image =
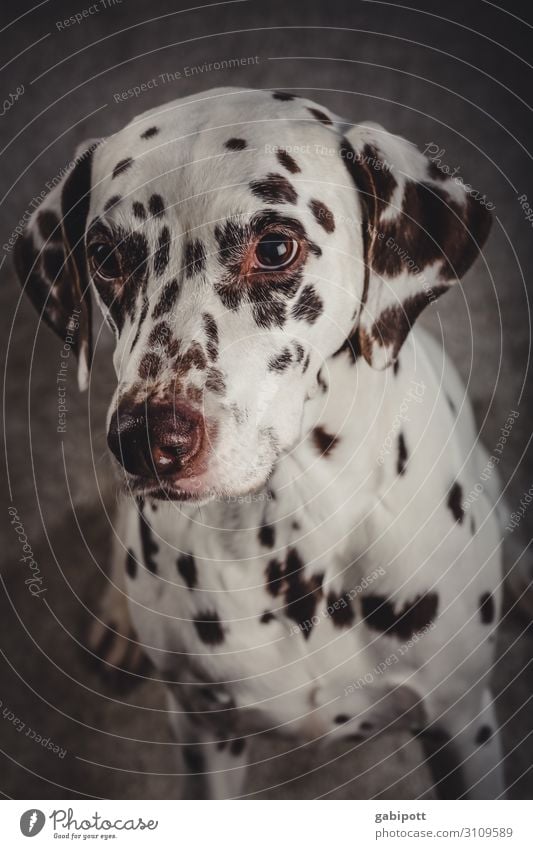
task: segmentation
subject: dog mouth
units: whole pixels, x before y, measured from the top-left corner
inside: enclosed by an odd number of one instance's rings
[[[182,481],[165,480],[156,478],[152,479],[127,478],[125,485],[126,490],[135,497],[149,498],[153,500],[190,502],[195,503],[206,503],[217,497],[217,493],[212,489],[204,485],[199,481],[189,479]]]

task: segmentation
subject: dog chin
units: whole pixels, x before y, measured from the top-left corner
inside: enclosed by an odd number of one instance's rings
[[[262,500],[265,496],[265,487],[268,479],[268,475],[260,481],[252,483],[247,486],[216,486],[189,479],[185,481],[171,481],[157,480],[149,481],[137,479],[126,480],[125,489],[136,498],[148,498],[152,500],[173,501],[180,501],[201,506],[213,501],[218,501],[228,503],[246,503]]]

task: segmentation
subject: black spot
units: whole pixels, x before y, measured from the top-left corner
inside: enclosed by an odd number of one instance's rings
[[[164,202],[162,198],[159,194],[152,194],[149,199],[148,203],[149,211],[151,216],[156,218],[160,217],[164,214],[165,210],[165,206]]]
[[[272,596],[277,597],[281,591],[283,578],[284,568],[280,562],[276,559],[272,559],[267,565],[266,570],[267,590]]]
[[[158,134],[159,132],[159,128],[152,126],[144,131],[141,135],[140,137],[143,139],[148,139]]]
[[[220,395],[224,394],[226,390],[226,385],[222,374],[220,370],[212,367],[208,371],[205,385],[208,390]]]
[[[267,624],[273,620],[275,619],[275,615],[270,611],[264,611],[260,618],[260,622],[263,624]]]
[[[338,442],[338,437],[331,435],[321,426],[316,426],[312,432],[312,439],[321,456],[326,456],[331,452]]]
[[[139,506],[139,526],[144,564],[149,571],[155,574],[157,569],[157,565],[155,559],[155,555],[159,552],[159,547],[153,536],[152,530],[145,517],[143,511],[142,506]]]
[[[164,286],[160,296],[153,310],[152,317],[156,319],[169,312],[173,307],[179,294],[180,288],[178,281],[174,278]]]
[[[334,722],[337,724],[344,724],[350,721],[350,716],[344,714],[340,714],[334,717]]]
[[[107,200],[104,206],[104,212],[107,212],[117,205],[121,200],[121,196],[117,195],[113,195],[112,197]]]
[[[476,524],[474,516],[472,514],[470,521],[470,530],[473,537],[476,533]]]
[[[348,627],[353,623],[355,616],[350,598],[347,592],[343,593],[339,596],[330,591],[327,597],[327,614],[331,619],[334,626],[339,628]]]
[[[62,240],[62,233],[59,219],[55,213],[50,210],[41,210],[36,217],[40,235],[45,242],[50,241],[56,242]]]
[[[186,765],[191,772],[200,773],[205,772],[205,760],[203,752],[199,749],[191,746],[185,746],[183,749],[183,756]]]
[[[367,595],[362,598],[362,613],[368,627],[385,633],[389,636],[394,636],[401,639],[408,639],[427,626],[436,618],[438,607],[438,595],[432,592],[428,592],[417,596],[412,602],[406,602],[396,614],[393,603],[385,597],[380,595]]]
[[[250,303],[254,319],[257,325],[263,328],[282,327],[286,319],[286,300],[295,295],[300,284],[303,272],[303,263],[294,269],[288,269],[278,272],[270,271],[266,274],[254,273],[251,277],[244,271],[250,245],[267,230],[271,231],[278,227],[289,230],[299,242],[306,242],[310,251],[313,247],[301,222],[273,210],[266,209],[258,212],[246,223],[242,223],[242,219],[228,219],[223,226],[215,226],[215,234],[219,247],[219,261],[226,268],[222,279],[215,284],[215,290],[227,310],[237,311],[243,301]]]
[[[348,337],[342,345],[332,356],[336,357],[347,351],[351,360],[355,364],[361,355],[359,335],[356,330],[350,337]]]
[[[167,351],[172,346],[173,338],[172,330],[169,324],[162,320],[153,326],[148,338],[148,345],[152,348],[158,348]]]
[[[239,756],[244,751],[246,744],[245,738],[238,738],[231,741],[230,746],[230,753],[235,756]]]
[[[487,625],[492,623],[495,618],[495,610],[494,599],[492,593],[486,592],[480,596],[479,603],[480,616],[482,624]]]
[[[464,517],[464,510],[462,504],[462,497],[463,493],[461,485],[455,481],[451,488],[448,497],[448,507],[451,511],[454,518],[459,524],[462,524]]]
[[[225,142],[225,146],[228,150],[237,151],[243,150],[247,147],[247,143],[244,139],[240,138],[231,138]]]
[[[203,317],[204,328],[207,338],[206,350],[210,359],[216,360],[218,356],[218,348],[219,340],[217,323],[212,315],[204,312]]]
[[[171,238],[169,229],[165,226],[161,231],[158,241],[158,246],[155,252],[154,259],[154,271],[157,276],[161,276],[167,267],[168,266],[170,245]]]
[[[177,567],[180,574],[184,580],[188,588],[192,590],[197,584],[197,571],[194,557],[190,554],[181,554],[177,560]]]
[[[367,721],[365,721],[360,724],[360,730],[363,731],[371,731],[374,727],[372,723]]]
[[[397,471],[399,475],[403,475],[405,473],[405,469],[408,456],[404,435],[401,431],[398,437],[398,452],[397,467]]]
[[[396,358],[393,363],[393,372],[396,377],[399,371],[399,360],[400,359]]]
[[[224,638],[224,634],[218,614],[214,611],[206,611],[198,614],[198,618],[194,620],[194,626],[201,641],[209,645],[217,645],[223,642]]]
[[[280,91],[274,91],[273,94],[273,98],[280,101],[286,102],[294,100],[296,96],[292,94]]]
[[[332,211],[322,202],[313,198],[309,203],[310,208],[316,220],[323,228],[328,233],[332,233],[335,229],[335,220]]]
[[[135,201],[132,207],[134,216],[138,219],[143,221],[146,220],[147,215],[146,210],[143,204],[139,201]]]
[[[133,163],[133,159],[130,157],[120,161],[113,170],[112,177],[114,179],[129,168],[130,168]]]
[[[331,119],[327,114],[320,110],[311,107],[307,107],[309,112],[318,120],[325,125],[329,126],[333,123]]]
[[[126,569],[128,576],[132,579],[136,578],[137,572],[137,561],[133,552],[131,549],[127,549],[126,565]]]
[[[260,527],[259,531],[258,536],[260,542],[264,547],[268,547],[272,548],[275,543],[275,528],[271,525],[265,524]]]
[[[476,735],[475,740],[476,745],[483,745],[491,739],[493,732],[490,726],[485,724],[480,727]]]
[[[296,203],[298,196],[296,191],[287,178],[282,175],[274,173],[270,173],[264,178],[259,180],[255,180],[250,183],[250,187],[253,194],[258,197],[266,203]]]
[[[62,248],[46,248],[43,257],[43,261],[44,271],[49,280],[53,282],[59,277],[64,268],[65,257]]]
[[[139,376],[144,380],[154,380],[160,374],[163,364],[161,357],[153,352],[148,352],[142,356],[139,366]]]
[[[323,311],[323,303],[312,285],[308,284],[303,288],[297,301],[293,306],[291,312],[293,318],[300,320],[304,320],[310,324],[314,323]]]
[[[276,154],[278,160],[281,165],[286,168],[289,172],[293,174],[301,172],[300,168],[294,159],[287,151],[283,150],[278,150]]]
[[[150,307],[150,303],[145,295],[139,318],[139,322],[137,325],[137,329],[133,338],[133,342],[131,343],[130,354],[139,340],[139,336],[141,335],[141,331]]]
[[[277,371],[281,372],[287,369],[290,365],[292,361],[292,356],[290,350],[287,348],[283,348],[281,352],[270,359],[268,363],[268,369],[271,371]]]
[[[197,274],[201,273],[204,270],[206,261],[206,253],[203,243],[198,239],[187,243],[185,250],[185,259],[186,275],[188,279]]]

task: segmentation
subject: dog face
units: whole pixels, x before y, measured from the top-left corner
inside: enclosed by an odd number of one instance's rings
[[[278,457],[299,440],[305,401],[314,394],[321,365],[349,341],[354,360],[360,355],[378,369],[393,362],[416,315],[469,266],[488,231],[488,213],[466,195],[463,185],[442,176],[413,146],[373,125],[349,126],[312,102],[280,93],[219,89],[145,113],[109,139],[85,146],[65,180],[38,209],[16,251],[17,267],[32,299],[61,336],[76,317],[81,385],[86,384],[90,365],[90,288],[116,336],[114,363],[119,383],[108,416],[108,443],[126,472],[131,489],[138,494],[194,500],[247,493],[264,485]]]

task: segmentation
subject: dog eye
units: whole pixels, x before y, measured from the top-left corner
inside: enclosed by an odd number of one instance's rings
[[[282,233],[272,232],[264,236],[258,243],[255,250],[255,257],[257,266],[262,269],[278,270],[286,267],[291,264],[298,254],[299,248],[298,242],[293,238]]]
[[[111,280],[121,276],[121,271],[119,261],[113,246],[106,242],[94,243],[88,248],[89,262],[94,273],[98,274],[102,279]]]

